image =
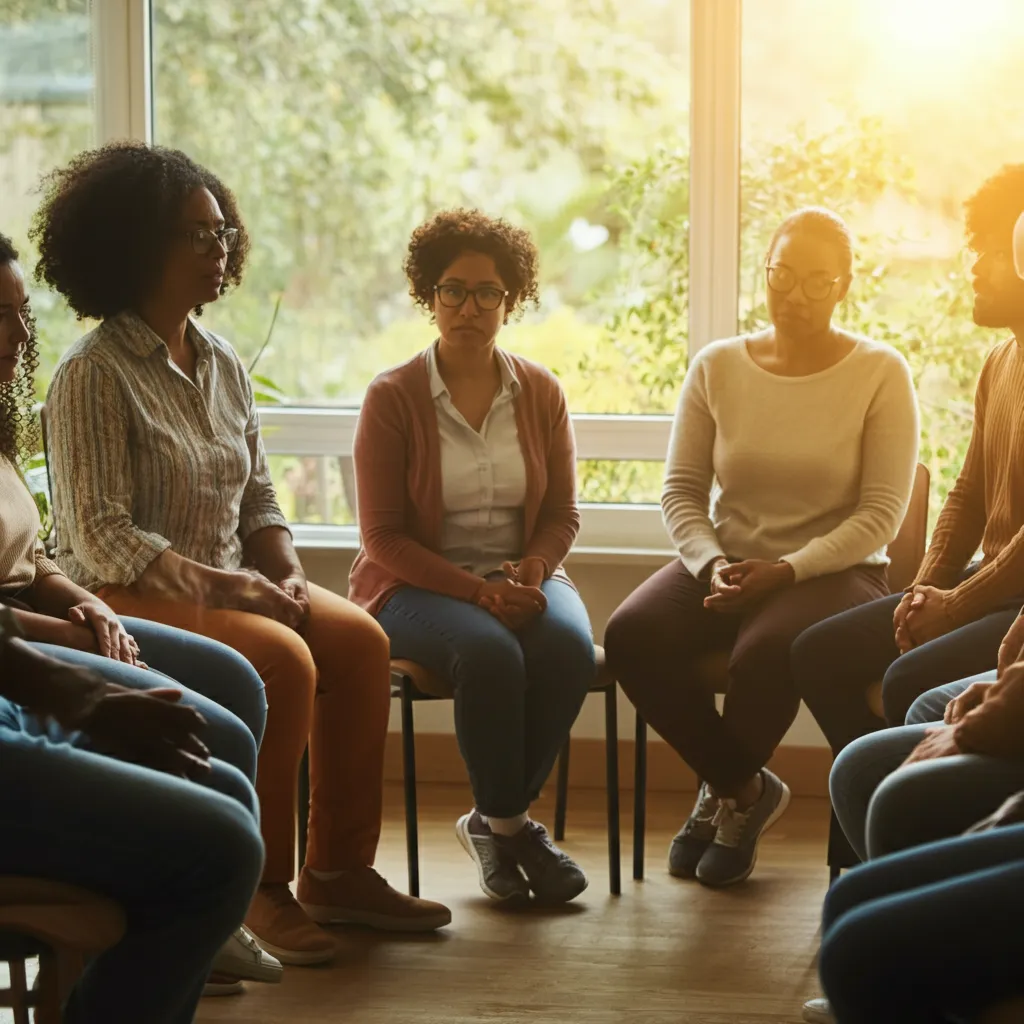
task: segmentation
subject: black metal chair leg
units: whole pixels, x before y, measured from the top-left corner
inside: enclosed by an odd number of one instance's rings
[[[564,841],[567,806],[567,796],[570,760],[570,739],[567,738],[558,759],[556,784],[556,802],[554,828],[554,837],[556,842]]]
[[[299,771],[298,790],[297,822],[298,832],[298,865],[300,870],[305,862],[307,843],[310,800],[309,753],[308,746],[304,752]]]
[[[408,679],[403,679],[401,695],[403,766],[409,888],[410,896],[419,897],[419,889],[418,832],[414,724],[412,686]]]
[[[642,880],[644,876],[646,812],[647,740],[647,728],[645,722],[638,712],[636,716],[635,745],[634,793],[633,856],[633,879]]]
[[[611,894],[617,896],[621,894],[620,809],[619,800],[618,730],[617,725],[617,686],[614,682],[605,690],[606,730],[606,774],[608,829],[609,881]]]

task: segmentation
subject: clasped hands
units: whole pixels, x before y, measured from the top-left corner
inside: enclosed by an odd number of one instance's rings
[[[732,563],[723,558],[718,558],[711,564],[710,585],[710,595],[704,599],[704,608],[722,613],[737,613],[743,611],[771,592],[787,587],[795,582],[795,574],[791,565],[784,561],[775,562],[753,559]]]
[[[547,572],[546,565],[542,558],[528,557],[517,563],[505,562],[502,567],[504,578],[485,579],[477,591],[473,601],[512,631],[520,631],[546,610],[547,600],[541,588]]]
[[[917,585],[905,594],[895,609],[893,619],[895,642],[901,654],[946,634],[955,627],[950,617],[946,606],[947,592],[931,586]]]

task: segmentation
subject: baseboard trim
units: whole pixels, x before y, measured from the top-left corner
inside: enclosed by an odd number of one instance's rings
[[[829,748],[804,746],[785,746],[778,749],[768,766],[786,782],[795,797],[828,797],[828,779],[832,758]],[[416,780],[422,783],[467,784],[467,774],[453,733],[425,733],[416,734]],[[666,743],[652,740],[647,746],[648,791],[677,792],[694,792],[697,778]],[[600,739],[580,738],[571,742],[569,785],[574,789],[605,789],[605,741]],[[621,738],[618,743],[620,788],[631,791],[634,783],[634,740]],[[385,781],[400,782],[403,777],[400,733],[389,733],[385,760]]]

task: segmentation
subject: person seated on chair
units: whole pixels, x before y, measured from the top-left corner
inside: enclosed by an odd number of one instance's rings
[[[214,759],[204,743],[204,717],[171,685],[136,691],[110,682],[82,666],[49,656],[66,653],[60,648],[35,649],[19,639],[22,629],[11,607],[0,606],[0,870],[0,875],[39,878],[76,885],[117,902],[124,910],[128,928],[120,942],[91,961],[70,996],[61,1019],[71,1024],[104,1021],[136,1021],[151,1024],[190,1024],[212,965],[240,924],[259,880],[263,859],[255,793],[240,767]],[[234,750],[243,750],[246,728],[236,717],[224,716],[219,732],[238,731]]]
[[[604,641],[609,668],[641,714],[703,780],[694,809],[670,847],[669,873],[719,887],[742,881],[753,871],[759,838],[787,807],[789,788],[765,766],[795,718],[800,701],[790,670],[790,644],[807,626],[835,612],[872,601],[887,592],[886,548],[896,535],[909,500],[917,453],[917,412],[911,376],[903,358],[889,346],[850,334],[833,323],[833,314],[852,286],[852,239],[846,224],[831,211],[808,207],[789,216],[775,232],[766,256],[767,306],[772,325],[759,333],[712,343],[693,359],[684,382],[668,451],[662,507],[668,532],[681,555],[629,596],[609,621]],[[721,715],[698,667],[709,652],[729,652],[727,693]]]
[[[412,299],[430,313],[440,337],[427,350],[376,378],[367,391],[355,436],[354,457],[362,547],[352,570],[350,598],[376,616],[391,640],[392,656],[417,663],[453,688],[457,739],[468,769],[476,807],[457,821],[457,837],[478,868],[481,889],[493,900],[524,903],[531,893],[548,904],[569,901],[586,889],[587,877],[529,814],[595,678],[595,657],[587,611],[561,567],[578,533],[574,438],[563,392],[551,372],[496,346],[501,327],[537,296],[537,251],[527,232],[472,210],[441,212],[413,233],[405,263]]]
[[[22,636],[45,652],[102,676],[113,688],[181,690],[181,702],[198,710],[206,721],[206,743],[214,756],[239,768],[252,784],[256,775],[257,748],[265,727],[266,705],[263,684],[250,664],[229,647],[189,633],[140,619],[120,620],[102,600],[70,581],[47,556],[39,537],[41,530],[39,511],[18,469],[37,453],[39,436],[34,415],[34,372],[38,358],[36,330],[18,254],[9,238],[0,233],[0,603],[12,607],[13,620]],[[217,977],[210,984],[209,991],[239,990],[238,978],[267,981],[280,981],[281,967],[239,929],[217,957]]]
[[[985,182],[966,203],[966,227],[969,245],[977,257],[973,267],[974,320],[979,326],[1010,330],[1013,336],[997,344],[985,361],[977,388],[973,429],[963,467],[947,498],[914,585],[908,591],[845,612],[812,627],[795,642],[791,658],[798,689],[837,754],[855,738],[885,725],[901,724],[915,699],[934,686],[994,669],[999,642],[1024,602],[1024,434],[1017,428],[1024,409],[1024,282],[1015,274],[1012,250],[1013,226],[1024,209],[1024,164],[1007,166]],[[882,679],[885,722],[878,718],[864,699],[870,684]],[[982,559],[973,562],[980,545]]]
[[[245,922],[266,948],[287,964],[317,964],[334,956],[335,941],[317,922],[356,922],[393,930],[433,930],[451,921],[446,907],[397,893],[372,868],[381,827],[383,761],[390,701],[388,639],[370,616],[335,594],[307,582],[271,483],[252,387],[244,365],[228,343],[199,325],[195,313],[240,281],[250,243],[234,197],[217,177],[178,151],[123,141],[81,155],[49,177],[34,227],[40,253],[38,274],[67,299],[75,313],[102,321],[64,355],[53,376],[47,406],[59,563],[73,580],[101,596],[115,611],[170,624],[224,642],[251,661],[266,685],[270,709],[256,777],[267,856],[265,875]],[[312,800],[307,858],[293,897],[298,772],[309,744]]]

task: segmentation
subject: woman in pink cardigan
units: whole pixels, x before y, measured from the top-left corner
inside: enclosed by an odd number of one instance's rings
[[[393,657],[411,660],[454,684],[456,733],[473,788],[475,808],[456,823],[457,837],[477,866],[482,891],[500,903],[526,903],[532,892],[540,903],[566,903],[587,888],[586,875],[528,814],[567,737],[595,674],[591,629],[585,607],[561,567],[580,527],[575,490],[575,444],[564,395],[550,371],[495,347],[502,326],[537,294],[537,251],[528,233],[470,210],[442,212],[413,233],[405,266],[413,299],[433,316],[440,338],[412,360],[379,376],[368,389],[359,421],[354,453],[362,547],[352,571],[350,598],[375,616],[390,638]]]

